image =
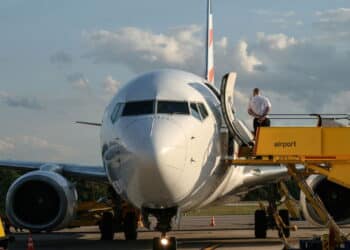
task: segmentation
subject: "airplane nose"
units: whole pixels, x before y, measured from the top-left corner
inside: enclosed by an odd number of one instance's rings
[[[182,171],[185,166],[187,148],[185,134],[181,128],[175,121],[167,119],[156,119],[146,119],[131,123],[126,130],[125,138],[127,138],[126,146],[130,154],[129,160],[122,164],[124,183],[126,180],[126,191],[128,198],[136,204],[143,206],[153,207],[164,206],[172,206],[181,199],[185,195],[185,191],[181,189],[181,183],[180,179]]]

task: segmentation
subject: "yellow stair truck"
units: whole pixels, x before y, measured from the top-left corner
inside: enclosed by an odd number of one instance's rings
[[[2,221],[1,216],[0,218],[0,249],[4,249],[6,250],[8,246],[8,237],[6,235],[3,222]]]

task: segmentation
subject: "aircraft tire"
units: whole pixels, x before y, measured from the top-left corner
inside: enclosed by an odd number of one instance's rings
[[[153,239],[153,248],[151,249],[156,250],[161,250],[160,242],[160,238],[158,237],[154,238]]]
[[[114,218],[112,213],[110,212],[104,212],[102,216],[102,218],[99,224],[100,231],[101,235],[101,240],[113,240],[114,236],[113,224],[113,220]]]
[[[7,248],[8,250],[8,240],[6,239],[2,240],[0,240],[0,248],[2,248],[6,250]]]
[[[136,213],[127,213],[124,219],[124,235],[126,240],[135,240],[137,239],[137,235],[138,219],[136,215]]]
[[[169,242],[169,250],[176,250],[177,248],[177,241],[175,237],[170,237]]]
[[[266,212],[263,210],[256,210],[255,213],[255,238],[266,238],[267,228],[267,219]]]
[[[284,224],[289,227],[290,223],[289,213],[287,209],[282,209],[280,210],[279,211],[279,215],[281,218]],[[284,229],[283,228],[283,232],[286,238],[289,238],[290,236],[290,229],[288,228]],[[281,238],[282,236],[279,231],[279,237]]]

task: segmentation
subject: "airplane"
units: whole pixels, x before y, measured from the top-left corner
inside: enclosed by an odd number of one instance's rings
[[[155,230],[160,231],[160,236],[153,239],[153,249],[177,249],[176,238],[166,236],[172,227],[172,221],[183,213],[219,202],[228,196],[239,194],[288,177],[287,168],[283,166],[253,166],[229,165],[224,162],[227,157],[238,158],[239,148],[250,147],[254,144],[253,135],[244,123],[236,117],[234,105],[234,88],[237,74],[232,73],[224,76],[220,90],[215,87],[214,82],[213,18],[211,6],[211,0],[207,0],[206,70],[204,78],[188,72],[172,69],[157,70],[138,76],[124,85],[114,96],[105,110],[101,123],[81,122],[86,124],[100,127],[102,166],[90,166],[61,163],[15,161],[0,161],[0,167],[25,171],[26,173],[13,182],[8,191],[6,199],[6,212],[9,219],[14,226],[36,232],[63,229],[75,218],[78,200],[77,189],[67,178],[73,176],[108,184],[112,189],[116,208],[123,200],[131,205],[121,218],[115,213],[106,212],[99,223],[102,239],[113,239],[115,224],[122,225],[126,240],[137,240],[138,216],[141,212],[143,222],[146,227],[150,227],[149,216],[153,215],[157,219]],[[350,213],[348,207],[335,206],[337,199],[349,191],[317,175],[308,177],[308,182],[319,195],[338,223],[349,223]],[[266,238],[266,212],[258,209],[255,214],[255,237]],[[305,197],[300,198],[305,219],[316,223],[320,221],[317,215],[307,203]],[[334,195],[328,195],[331,191]]]

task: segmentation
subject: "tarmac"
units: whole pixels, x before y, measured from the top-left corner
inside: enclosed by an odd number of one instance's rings
[[[174,230],[168,235],[177,237],[178,245],[178,250],[195,250],[193,249],[208,250],[216,249],[223,250],[227,250],[231,249],[244,250],[252,249],[257,250],[265,250],[283,249],[283,244],[279,238],[276,230],[269,230],[266,239],[254,239],[254,227],[253,223],[254,219],[252,215],[236,215],[234,216],[215,216],[215,227],[210,226],[211,217],[207,216],[186,216],[182,218],[180,228],[174,225]],[[159,233],[140,228],[137,241],[125,241],[122,233],[116,233],[114,241],[99,241],[100,235],[97,227],[83,227],[81,228],[69,229],[48,233],[34,234],[33,237],[35,250],[55,250],[59,249],[70,250],[88,250],[93,249],[110,250],[148,250],[152,249],[152,241],[153,237],[158,237]],[[291,221],[291,225],[296,225],[299,229],[291,234],[289,242],[293,247],[297,248],[300,239],[306,239],[327,233],[327,229],[313,226],[304,221]],[[10,244],[10,250],[23,250],[27,249],[27,241],[28,233],[23,232],[21,233],[14,233],[16,240]],[[350,226],[344,226],[342,230],[346,233],[350,233]]]

